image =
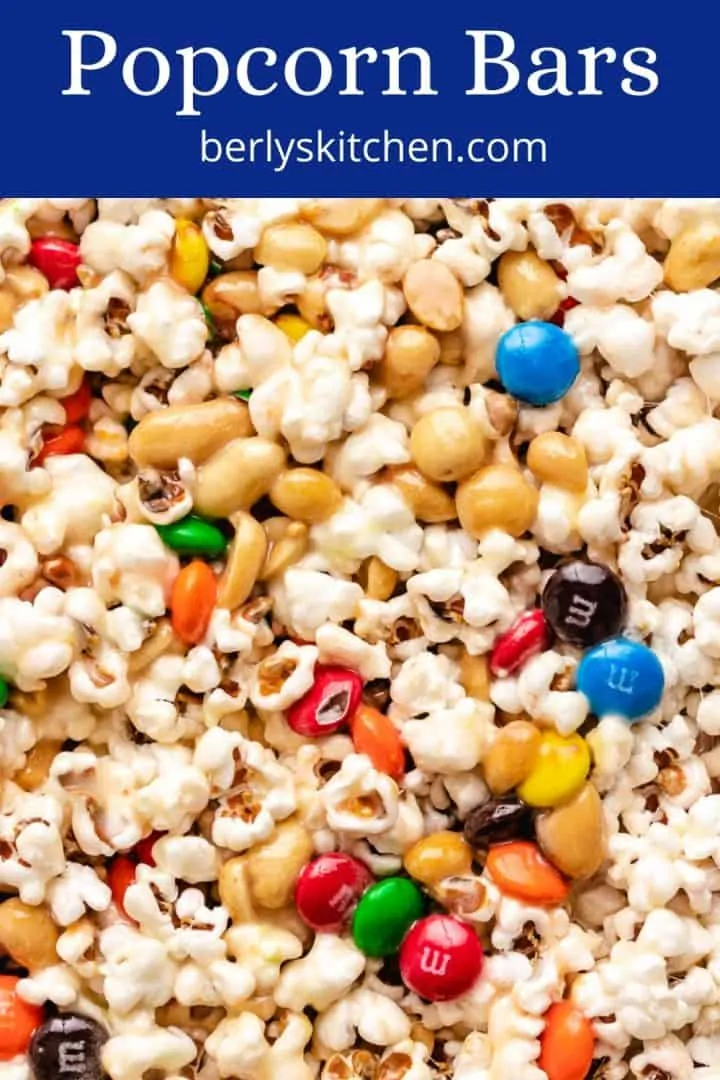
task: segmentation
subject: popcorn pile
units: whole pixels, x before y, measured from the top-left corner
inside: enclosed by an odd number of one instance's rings
[[[720,681],[720,199],[76,199],[0,199],[0,962],[0,1080],[182,1080],[720,1080]]]

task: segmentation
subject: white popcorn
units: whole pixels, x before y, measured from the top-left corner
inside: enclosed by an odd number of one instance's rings
[[[699,729],[709,735],[720,735],[720,691],[715,690],[702,697],[697,712],[696,718]]]
[[[341,508],[325,522],[311,527],[312,542],[336,571],[342,574],[355,572],[363,560],[375,555],[388,566],[398,571],[409,572],[416,568],[422,540],[422,529],[417,525],[413,514],[396,488],[387,484],[378,484],[367,489],[358,501],[347,498]]]
[[[279,619],[296,634],[304,639],[314,639],[318,628],[328,621],[339,624],[354,617],[363,594],[362,586],[313,570],[295,566],[288,569],[270,588],[274,601],[274,609]]]
[[[600,256],[595,260],[569,269],[567,284],[569,294],[583,303],[603,306],[622,300],[636,302],[650,295],[662,280],[662,266],[647,252],[641,239],[620,222],[612,222],[606,230],[606,239],[611,253]]]
[[[293,218],[297,215],[300,200],[285,198],[239,198],[237,199],[223,199],[221,205],[223,230],[216,228],[216,221],[213,215],[207,215],[203,221],[203,232],[210,248],[220,259],[225,261],[235,258],[242,252],[257,245],[264,229],[269,225]],[[225,228],[229,228],[232,233],[232,239],[225,239]]]
[[[131,330],[152,352],[166,368],[174,369],[186,367],[198,358],[204,350],[208,331],[201,305],[183,289],[171,282],[157,281],[138,297],[136,311],[128,316],[127,323]]]
[[[47,967],[22,980],[18,984],[18,993],[25,1000],[36,1005],[43,1005],[49,1001],[61,1009],[69,1009],[77,1002],[80,991],[80,982],[76,975],[65,965],[59,964]]]
[[[471,698],[464,698],[451,708],[431,713],[426,719],[405,721],[401,729],[413,758],[419,768],[426,772],[438,772],[451,774],[468,771],[479,763],[489,742],[493,710],[491,706]]]
[[[351,991],[324,1011],[316,1023],[316,1032],[319,1039],[331,1050],[342,1051],[352,1046],[358,1036],[374,1045],[386,1047],[409,1038],[411,1028],[409,1017],[392,999],[364,987]]]
[[[118,325],[122,326],[122,316],[125,310],[131,311],[135,304],[135,289],[129,277],[120,270],[109,274],[95,287],[73,293],[73,301],[76,314],[76,326],[77,342],[74,355],[77,362],[85,371],[100,372],[112,378],[131,366],[136,357],[137,342],[131,333],[115,333],[113,321],[119,315]]]
[[[157,617],[164,614],[171,585],[178,571],[178,558],[165,546],[154,528],[150,525],[130,524],[116,524],[99,532],[95,540],[93,555],[93,585],[106,604],[116,600],[148,616]]]
[[[261,1019],[249,1012],[244,1012],[236,1017],[229,1017],[222,1021],[206,1040],[205,1050],[216,1063],[220,1077],[246,1077],[250,1080],[271,1080],[281,1076],[286,1080],[312,1080],[313,1074],[303,1058],[303,1050],[312,1033],[312,1025],[305,1016],[291,1015],[283,1032],[271,1047],[264,1036],[264,1026]]]
[[[0,839],[8,853],[0,859],[0,883],[17,890],[22,901],[29,904],[40,904],[44,898],[49,883],[61,874],[66,865],[61,832],[63,809],[57,800],[47,795],[22,794],[12,809],[0,815]]]
[[[393,680],[391,694],[395,709],[399,715],[408,717],[451,707],[464,697],[464,692],[458,682],[456,666],[445,656],[422,652],[405,661]]]
[[[106,517],[112,513],[115,503],[115,486],[111,477],[84,454],[54,455],[43,464],[53,483],[51,489],[32,502],[22,515],[20,524],[39,553],[45,555],[53,553],[64,545],[90,543],[100,533]],[[82,491],[82,498],[77,497]]]
[[[20,526],[3,520],[0,524],[0,550],[5,555],[0,570],[0,596],[8,597],[18,593],[33,581],[38,569],[37,553]]]
[[[54,919],[62,926],[69,926],[81,918],[87,910],[100,912],[108,909],[112,896],[110,888],[100,879],[92,867],[69,862],[62,873],[50,883],[48,890],[48,902]]]
[[[365,681],[389,678],[391,673],[391,663],[385,644],[381,642],[370,644],[349,631],[331,622],[326,622],[315,634],[319,661],[325,664],[338,664],[346,666],[358,672]]]
[[[72,329],[74,318],[70,293],[53,290],[21,307],[15,315],[15,325],[0,335],[0,368],[2,372],[2,385],[0,389],[0,406],[19,405],[43,391],[68,391],[75,360]]]
[[[356,269],[360,277],[391,282],[399,281],[404,275],[414,258],[416,237],[411,220],[399,210],[387,209],[376,216],[361,230],[348,240],[337,243],[332,260],[338,265]]]
[[[393,826],[398,816],[398,787],[389,776],[374,769],[366,756],[361,754],[349,754],[344,760],[340,769],[322,789],[321,799],[326,812],[329,827],[352,836],[376,835],[385,832]]]
[[[209,731],[198,741],[194,757],[196,766],[212,778],[220,800],[212,825],[212,839],[215,844],[238,852],[271,835],[276,822],[288,817],[296,808],[296,798],[291,773],[277,761],[272,751],[232,733],[226,733],[217,728]]]
[[[22,690],[31,691],[40,688],[43,680],[57,676],[69,667],[78,649],[78,634],[74,622],[59,611],[54,589],[46,589],[41,592],[33,603],[10,597],[0,597],[0,672]]]
[[[88,225],[83,234],[80,247],[81,256],[85,263],[102,275],[110,274],[115,270],[122,270],[141,284],[153,276],[165,270],[175,229],[174,220],[170,215],[158,210],[149,210],[139,217],[137,224],[123,225],[107,219],[102,219]]]
[[[282,357],[288,345],[275,347],[273,338],[272,351],[276,366],[274,371],[264,366],[258,374],[251,374],[251,384],[255,387],[249,405],[252,421],[259,434],[274,440],[280,435],[287,439],[293,458],[306,465],[322,458],[329,442],[365,423],[372,411],[367,376],[361,373],[354,374],[346,358],[332,353],[325,343],[328,339],[312,330],[293,348],[291,361]]]
[[[718,637],[718,629],[720,629],[720,588],[715,588],[706,593],[698,599],[694,613],[695,640],[700,649],[706,654],[714,658],[720,657],[720,641]]]
[[[411,460],[408,435],[404,425],[379,413],[374,413],[363,427],[346,438],[332,459],[332,475],[344,490],[352,492],[361,480],[379,472],[383,467],[406,464]]]
[[[268,711],[285,710],[307,693],[313,685],[315,665],[318,657],[318,649],[310,645],[299,646],[292,641],[288,640],[283,642],[276,652],[267,657],[255,668],[250,687],[250,699],[257,708]],[[287,625],[292,626],[292,622],[288,620]]]
[[[255,982],[257,992],[263,994],[271,992],[278,982],[281,967],[288,961],[296,959],[302,955],[303,951],[302,943],[297,936],[288,930],[268,924],[258,923],[233,924],[224,936],[230,954],[236,959],[237,965],[250,975]]]
[[[553,690],[552,686],[557,677],[570,678],[575,668],[575,661],[551,649],[538,654],[524,665],[517,679],[517,692],[519,704],[532,718],[545,725],[553,725],[562,735],[569,735],[583,724],[588,714],[588,702],[584,695],[574,690]]]
[[[159,868],[175,877],[191,883],[213,881],[217,879],[219,867],[219,857],[214,847],[204,838],[196,836],[166,836],[159,839],[153,847],[153,856]]]
[[[382,357],[387,336],[387,329],[381,324],[385,302],[385,292],[380,281],[369,281],[355,289],[329,289],[326,295],[326,303],[334,323],[334,331],[323,340],[323,348],[330,353],[346,357],[351,371],[358,371]]]
[[[512,312],[505,302],[500,291],[495,286],[483,282],[467,292],[465,298],[464,318],[462,328],[465,362],[465,376],[469,382],[482,382],[494,376],[494,359],[498,340],[515,322]]]
[[[582,355],[597,350],[618,374],[631,378],[638,376],[651,368],[654,362],[655,333],[653,323],[644,319],[630,306],[614,305],[610,307],[594,307],[581,303],[566,314],[564,329],[571,335]]]
[[[112,1080],[142,1080],[143,1075],[150,1069],[162,1070],[167,1075],[176,1074],[196,1058],[197,1048],[190,1036],[175,1028],[166,1028],[152,1025],[149,1019],[146,1024],[139,1026],[137,1031],[125,1031],[110,1038],[102,1049],[102,1064]]]
[[[121,1014],[127,1014],[139,1007],[154,1008],[167,1002],[172,996],[176,965],[168,958],[164,945],[139,933],[126,924],[120,924],[103,931],[100,936],[100,948],[105,961],[100,965],[104,976],[103,991],[110,1007]]]
[[[283,969],[274,994],[276,1004],[300,1013],[309,1005],[321,1012],[344,995],[364,970],[366,959],[363,953],[351,943],[333,934],[318,933],[310,951],[304,958],[289,962]]]

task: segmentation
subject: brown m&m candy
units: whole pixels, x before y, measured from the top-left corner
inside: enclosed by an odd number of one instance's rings
[[[34,1033],[29,1050],[31,1067],[36,1080],[102,1080],[104,1074],[101,1058],[102,1048],[108,1036],[104,1028],[94,1020],[79,1014],[67,1013],[52,1017],[39,1026]]]
[[[606,565],[582,560],[574,560],[558,567],[548,580],[542,595],[542,610],[553,632],[560,640],[582,647],[588,647],[616,634],[621,628],[625,614],[627,600],[625,590],[618,577]]]

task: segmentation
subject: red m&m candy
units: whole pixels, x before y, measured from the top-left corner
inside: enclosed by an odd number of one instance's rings
[[[289,725],[297,734],[312,738],[322,737],[333,733],[349,722],[360,703],[363,685],[360,676],[353,670],[338,666],[316,665],[313,686],[305,695],[291,706],[287,717]]]
[[[523,613],[517,618],[508,631],[498,638],[490,655],[490,670],[494,676],[505,677],[520,667],[532,656],[548,646],[549,635],[548,626],[542,610],[535,609]]]
[[[81,262],[79,246],[71,241],[49,235],[33,240],[27,260],[47,278],[51,288],[67,290],[79,285],[77,270]]]
[[[296,908],[303,921],[313,929],[322,932],[338,932],[342,930],[352,910],[364,892],[374,882],[371,873],[362,862],[344,853],[334,852],[319,856],[303,868],[296,883],[295,898]]]
[[[469,991],[481,973],[483,965],[483,950],[479,939],[471,927],[453,916],[438,914],[419,919],[406,935],[400,950],[400,971],[405,985],[412,991],[428,1001],[443,1001],[454,999]]]

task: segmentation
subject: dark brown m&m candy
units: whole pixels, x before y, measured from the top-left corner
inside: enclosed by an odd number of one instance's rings
[[[464,838],[469,845],[476,849],[483,849],[489,845],[533,836],[533,817],[531,809],[518,799],[512,796],[498,799],[493,799],[473,809],[464,821]]]
[[[102,1080],[104,1073],[101,1059],[102,1047],[109,1036],[104,1028],[93,1020],[80,1014],[66,1013],[50,1018],[36,1029],[29,1048],[30,1061],[35,1080]]]
[[[558,567],[548,580],[541,598],[542,608],[548,623],[559,640],[582,647],[588,647],[614,635],[621,629],[624,620],[627,600],[624,586],[610,568],[602,564],[580,560],[574,560]]]

